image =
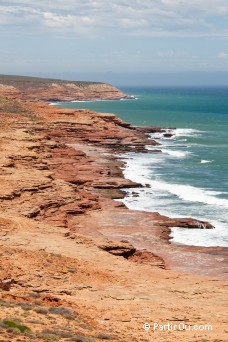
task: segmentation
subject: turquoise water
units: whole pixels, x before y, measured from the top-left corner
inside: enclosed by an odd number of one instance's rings
[[[207,246],[228,246],[228,119],[228,88],[121,88],[125,93],[135,96],[136,100],[108,101],[78,102],[65,103],[60,105],[69,108],[87,108],[102,112],[114,113],[123,119],[135,125],[155,125],[170,128],[170,132],[174,134],[172,138],[165,138],[160,134],[156,134],[151,138],[156,138],[163,153],[129,154],[121,157],[127,161],[125,177],[146,184],[150,184],[150,188],[129,190],[124,201],[128,207],[138,210],[155,211],[174,217],[184,217],[189,216],[209,221],[217,228],[213,230],[189,230],[181,228],[174,228],[172,234],[174,241],[187,244]],[[132,192],[138,192],[138,197],[132,196]],[[177,130],[171,130],[174,126]]]

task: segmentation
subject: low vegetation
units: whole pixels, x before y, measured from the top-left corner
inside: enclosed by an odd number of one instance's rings
[[[11,86],[13,86],[21,90],[25,90],[29,88],[36,88],[45,87],[52,83],[59,84],[71,83],[74,84],[79,87],[85,87],[92,84],[102,84],[102,82],[77,81],[73,81],[47,78],[31,77],[26,76],[0,75],[0,84]]]
[[[30,342],[35,341],[46,342],[50,341],[81,342],[97,342],[103,340],[113,340],[114,336],[104,333],[96,333],[93,327],[87,324],[86,320],[71,308],[60,306],[61,307],[49,306],[39,306],[34,302],[30,303],[26,302],[11,302],[4,300],[0,300],[1,317],[4,311],[10,312],[13,315],[18,315],[11,317],[10,316],[0,319],[0,337],[7,339],[3,341],[19,341],[17,335],[21,336],[20,341],[26,341]]]
[[[0,115],[4,114],[5,113],[18,114],[26,116],[31,116],[32,113],[27,109],[22,106],[19,102],[13,99],[8,99],[8,98],[4,96],[0,96]]]
[[[18,329],[19,331],[23,333],[28,332],[32,331],[31,330],[30,328],[24,325],[22,325],[13,320],[9,319],[4,319],[2,322],[6,327]]]

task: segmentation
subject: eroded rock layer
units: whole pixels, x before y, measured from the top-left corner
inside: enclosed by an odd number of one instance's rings
[[[55,79],[51,79],[31,77],[12,76],[0,75],[0,92],[7,96],[16,96],[16,97],[24,100],[41,101],[51,102],[58,101],[90,100],[106,100],[127,98],[127,95],[120,91],[120,90],[109,84],[98,82],[70,81],[66,81]]]
[[[179,226],[184,229],[203,226],[212,227],[209,223],[196,221],[192,218],[172,219],[159,214],[128,210],[118,199],[124,196],[121,189],[142,186],[122,178],[123,162],[117,159],[117,154],[132,151],[146,152],[145,145],[157,146],[157,142],[150,140],[147,133],[162,129],[154,127],[142,128],[133,127],[111,114],[101,114],[86,110],[66,110],[39,103],[24,101],[23,95],[11,92],[6,93],[5,86],[0,89],[0,252],[0,306],[0,330],[2,341],[99,341],[106,339],[114,341],[188,341],[215,340],[225,341],[227,336],[224,307],[227,252],[226,248],[210,248],[192,247],[169,244],[170,227]],[[191,327],[197,325],[212,325],[212,330],[153,330],[154,321],[161,325],[181,323]],[[38,93],[31,94],[26,84],[23,94],[39,99]],[[151,330],[144,330],[143,326],[147,321],[151,326]]]

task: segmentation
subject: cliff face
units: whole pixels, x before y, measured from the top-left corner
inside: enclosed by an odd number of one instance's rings
[[[63,101],[86,100],[118,100],[123,98],[127,98],[127,95],[110,84],[96,82],[70,81],[66,81],[55,79],[36,78],[32,77],[8,76],[0,75],[0,90],[2,94],[19,98],[23,100],[52,102],[50,101]]]
[[[40,92],[41,84],[33,82],[34,93],[30,92],[31,84],[21,82],[20,87],[8,82],[0,88],[0,297],[0,334],[3,341],[82,341],[98,342],[105,340],[133,342],[148,341],[152,335],[153,341],[186,341],[217,340],[226,341],[224,301],[226,294],[225,280],[211,279],[207,276],[225,277],[226,260],[225,249],[178,246],[166,243],[171,226],[193,227],[198,224],[192,219],[171,219],[158,214],[129,210],[121,203],[114,200],[124,195],[119,189],[140,186],[123,178],[121,168],[124,164],[114,156],[122,152],[135,151],[145,152],[145,144],[157,145],[154,141],[148,139],[147,133],[160,128],[135,128],[111,114],[102,114],[87,110],[72,110],[21,100],[22,94],[38,99],[36,89]],[[214,331],[153,331],[152,325],[155,320],[159,323],[211,324]],[[13,320],[21,330],[26,326],[31,330],[29,335],[10,329],[8,323]],[[151,331],[144,331],[142,325],[147,322],[151,324]],[[183,275],[182,271],[196,273]]]

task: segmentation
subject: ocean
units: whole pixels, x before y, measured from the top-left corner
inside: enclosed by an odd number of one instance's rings
[[[167,128],[167,132],[174,134],[171,138],[166,138],[161,134],[150,135],[161,144],[158,148],[164,153],[130,153],[120,156],[126,163],[124,173],[125,177],[148,186],[144,188],[127,190],[124,202],[131,209],[155,212],[172,217],[193,217],[200,220],[206,220],[213,224],[216,228],[211,230],[203,229],[186,229],[176,227],[172,229],[172,242],[198,246],[228,246],[228,88],[196,87],[184,88],[129,88],[121,87],[126,94],[135,96],[135,100],[76,102],[58,104],[66,108],[82,108],[91,109],[101,112],[115,113],[120,118],[134,125],[145,126],[159,126]]]

